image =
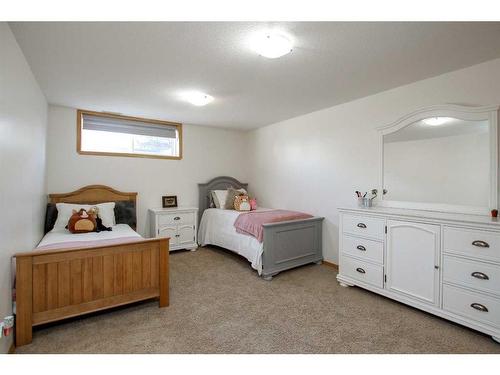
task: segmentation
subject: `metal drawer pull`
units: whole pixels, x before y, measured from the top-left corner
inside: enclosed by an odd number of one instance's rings
[[[483,248],[488,248],[490,247],[488,243],[484,241],[478,240],[476,240],[472,242],[472,245],[475,246]]]
[[[473,272],[471,275],[472,277],[483,280],[489,280],[489,277],[485,274],[481,272]]]
[[[174,217],[174,220],[180,220],[180,217],[176,216],[178,217]]]
[[[364,246],[360,245],[359,244],[356,248],[361,251],[366,251],[366,248]]]
[[[484,305],[477,303],[472,303],[470,306],[475,309],[483,312],[488,312],[488,310]]]
[[[364,269],[360,268],[357,268],[356,271],[360,273],[365,274],[366,273]]]
[[[180,235],[178,234],[176,234],[175,237],[180,237]]]
[[[359,228],[366,228],[367,227],[366,224],[362,223],[358,223],[357,226]]]

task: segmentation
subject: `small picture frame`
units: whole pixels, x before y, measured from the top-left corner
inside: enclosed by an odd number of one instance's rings
[[[162,207],[165,208],[174,208],[178,206],[177,201],[177,196],[163,196],[162,199]]]

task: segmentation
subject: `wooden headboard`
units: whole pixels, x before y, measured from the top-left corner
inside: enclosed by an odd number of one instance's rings
[[[236,179],[232,177],[226,176],[220,176],[213,179],[206,183],[202,183],[198,184],[199,192],[199,209],[198,220],[201,220],[204,210],[210,207],[210,191],[215,190],[226,190],[231,187],[238,189],[243,188],[248,191],[248,183],[242,183]]]
[[[125,201],[132,201],[136,204],[137,192],[121,192],[104,185],[89,185],[72,192],[67,193],[49,194],[49,203],[70,203],[93,204],[108,202]]]
[[[49,194],[49,203],[55,204],[60,203],[94,204],[109,202],[113,202],[126,201],[133,202],[134,212],[135,215],[136,206],[137,192],[124,192],[118,191],[110,187],[103,185],[89,185],[72,192],[67,193]],[[136,217],[134,217],[134,221],[137,222]]]

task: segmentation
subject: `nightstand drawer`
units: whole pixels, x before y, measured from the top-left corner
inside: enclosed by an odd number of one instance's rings
[[[355,237],[349,235],[343,234],[342,241],[342,253],[382,264],[383,262],[384,247],[382,242]]]
[[[167,225],[188,224],[194,224],[194,214],[189,212],[177,212],[179,213],[174,213],[162,214],[158,215],[158,222],[159,226]]]
[[[384,229],[385,223],[384,219],[345,214],[343,216],[343,232],[346,233],[368,237],[382,240],[384,237]]]

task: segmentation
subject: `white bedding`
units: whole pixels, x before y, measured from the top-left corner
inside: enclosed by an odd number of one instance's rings
[[[62,243],[85,242],[89,241],[112,240],[127,237],[136,237],[138,240],[143,238],[127,224],[118,224],[113,226],[112,227],[112,231],[92,232],[88,233],[74,234],[70,233],[67,229],[58,229],[48,232],[42,239],[37,247],[53,245]]]
[[[209,244],[219,246],[235,252],[244,257],[251,263],[252,268],[258,271],[259,275],[262,273],[262,265],[263,243],[261,243],[255,238],[248,235],[237,233],[233,223],[241,212],[230,210],[213,208],[209,208],[204,211],[200,224],[198,238],[200,245],[204,246]]]

